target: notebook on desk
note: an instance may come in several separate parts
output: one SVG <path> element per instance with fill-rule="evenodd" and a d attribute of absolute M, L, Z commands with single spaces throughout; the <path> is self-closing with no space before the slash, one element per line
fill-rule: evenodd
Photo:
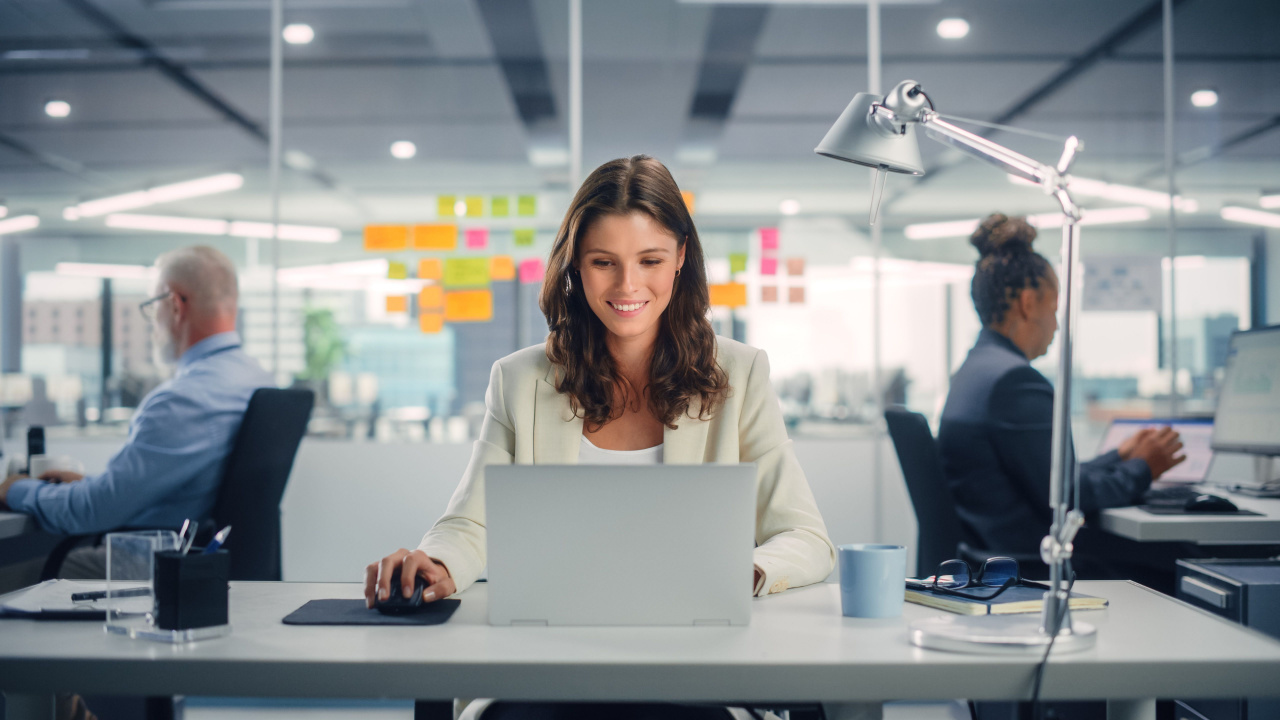
<path fill-rule="evenodd" d="M 751 615 L 756 475 L 754 464 L 736 465 L 650 465 L 646 466 L 532 465 L 489 466 L 485 470 L 490 624 L 496 625 L 747 625 Z"/>

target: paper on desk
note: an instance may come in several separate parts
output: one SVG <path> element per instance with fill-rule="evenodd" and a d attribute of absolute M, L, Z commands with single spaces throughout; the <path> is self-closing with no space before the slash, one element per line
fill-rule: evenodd
<path fill-rule="evenodd" d="M 102 611 L 101 603 L 89 601 L 75 602 L 71 600 L 72 593 L 97 591 L 105 591 L 108 584 L 104 581 L 58 580 L 46 580 L 39 584 L 13 593 L 0 600 L 0 612 L 13 613 L 37 613 L 51 611 L 63 612 L 68 611 Z"/>

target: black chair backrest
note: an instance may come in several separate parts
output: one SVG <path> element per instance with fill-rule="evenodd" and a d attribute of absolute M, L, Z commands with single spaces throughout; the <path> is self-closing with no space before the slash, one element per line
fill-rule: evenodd
<path fill-rule="evenodd" d="M 225 544 L 231 555 L 230 578 L 234 580 L 282 580 L 280 504 L 299 444 L 305 432 L 314 402 L 314 394 L 308 390 L 262 388 L 253 394 L 225 464 L 213 515 L 217 528 L 231 524 L 233 528 Z"/>
<path fill-rule="evenodd" d="M 941 562 L 958 557 L 958 548 L 964 537 L 952 494 L 946 484 L 940 455 L 926 418 L 921 414 L 901 408 L 888 408 L 885 412 L 886 423 L 895 448 L 914 508 L 918 524 L 917 561 L 916 577 L 925 577 L 933 574 Z"/>

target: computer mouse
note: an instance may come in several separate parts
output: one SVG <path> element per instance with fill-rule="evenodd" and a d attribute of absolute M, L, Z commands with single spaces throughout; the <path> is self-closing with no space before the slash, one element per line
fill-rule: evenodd
<path fill-rule="evenodd" d="M 414 591 L 409 598 L 404 597 L 400 580 L 401 576 L 400 570 L 396 568 L 390 579 L 390 591 L 387 600 L 375 599 L 375 609 L 385 614 L 404 614 L 416 612 L 422 609 L 424 605 L 422 598 L 423 592 L 427 586 L 427 580 L 420 576 L 416 577 Z"/>
<path fill-rule="evenodd" d="M 1184 506 L 1185 511 L 1190 512 L 1234 512 L 1238 510 L 1237 506 L 1233 503 L 1225 498 L 1219 496 L 1207 494 L 1203 494 L 1187 500 Z"/>

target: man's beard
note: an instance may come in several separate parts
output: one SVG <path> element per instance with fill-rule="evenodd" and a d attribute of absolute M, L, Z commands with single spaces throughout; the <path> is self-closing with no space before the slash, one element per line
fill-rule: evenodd
<path fill-rule="evenodd" d="M 157 326 L 152 332 L 152 359 L 155 366 L 162 371 L 170 371 L 177 361 L 176 342 L 172 334 Z"/>

